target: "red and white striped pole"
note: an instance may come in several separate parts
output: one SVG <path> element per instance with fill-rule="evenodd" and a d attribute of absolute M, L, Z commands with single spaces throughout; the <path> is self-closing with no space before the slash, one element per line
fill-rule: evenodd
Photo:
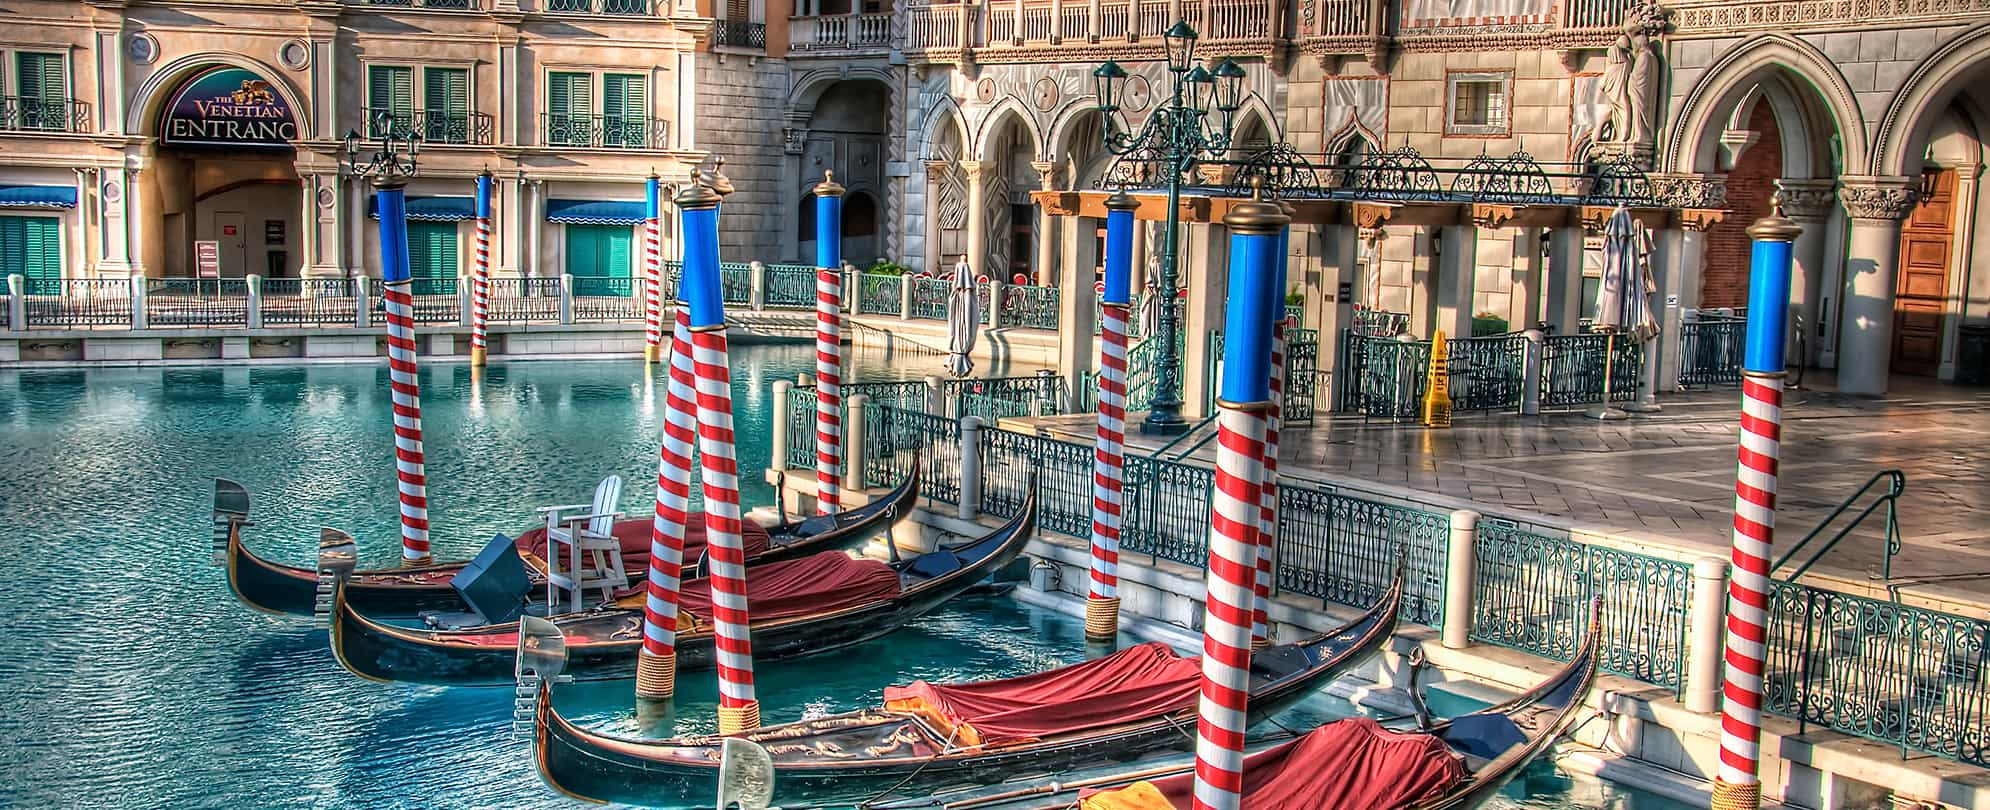
<path fill-rule="evenodd" d="M 1266 413 L 1270 406 L 1268 383 L 1271 319 L 1265 287 L 1271 285 L 1278 233 L 1290 222 L 1278 205 L 1263 201 L 1259 190 L 1252 201 L 1234 206 L 1222 221 L 1231 230 L 1225 355 L 1218 406 L 1218 447 L 1210 531 L 1201 694 L 1196 745 L 1196 774 L 1193 805 L 1197 810 L 1238 810 L 1241 804 L 1258 535 L 1261 517 L 1260 493 Z"/>
<path fill-rule="evenodd" d="M 470 361 L 473 368 L 487 365 L 487 331 L 490 277 L 489 267 L 491 223 L 490 200 L 493 177 L 487 169 L 477 176 L 475 204 L 475 252 L 471 285 L 471 344 Z"/>
<path fill-rule="evenodd" d="M 817 379 L 817 484 L 816 499 L 818 514 L 829 515 L 839 511 L 842 464 L 842 420 L 840 329 L 842 288 L 841 253 L 841 211 L 844 188 L 834 182 L 832 172 L 825 172 L 825 179 L 815 187 L 817 267 L 816 375 Z"/>
<path fill-rule="evenodd" d="M 680 604 L 680 590 L 686 528 L 688 522 L 692 459 L 698 429 L 689 318 L 685 305 L 678 303 L 669 355 L 669 370 L 652 533 L 645 611 L 644 642 L 637 666 L 636 691 L 639 698 L 666 699 L 674 694 L 675 655 L 674 648 Z"/>
<path fill-rule="evenodd" d="M 652 173 L 646 180 L 646 208 L 643 277 L 643 299 L 645 330 L 644 356 L 647 364 L 657 362 L 661 354 L 662 286 L 659 219 L 660 215 L 659 178 Z"/>
<path fill-rule="evenodd" d="M 1127 360 L 1127 335 L 1135 201 L 1121 190 L 1105 201 L 1108 211 L 1104 287 L 1101 294 L 1101 332 L 1097 432 L 1095 444 L 1091 579 L 1086 608 L 1086 636 L 1094 641 L 1109 641 L 1117 636 L 1119 607 L 1117 565 L 1124 505 L 1123 472 Z"/>
<path fill-rule="evenodd" d="M 698 419 L 698 451 L 700 455 L 720 697 L 719 733 L 736 734 L 759 727 L 759 705 L 755 696 L 749 628 L 750 624 L 729 369 L 718 251 L 718 208 L 720 195 L 695 178 L 675 199 L 681 211 L 685 255 L 680 286 L 689 314 Z"/>
<path fill-rule="evenodd" d="M 428 532 L 426 485 L 415 343 L 410 288 L 409 251 L 406 230 L 404 181 L 398 178 L 376 180 L 383 277 L 383 295 L 386 318 L 398 494 L 402 529 L 402 563 L 409 567 L 432 564 Z"/>
<path fill-rule="evenodd" d="M 1792 245 L 1802 228 L 1783 216 L 1780 207 L 1746 229 L 1753 240 L 1742 388 L 1742 405 L 1732 542 L 1720 759 L 1711 805 L 1714 810 L 1753 810 L 1761 805 L 1759 753 L 1764 670 L 1772 584 L 1770 578 L 1779 463 L 1787 313 L 1792 265 Z"/>
<path fill-rule="evenodd" d="M 1271 644 L 1268 611 L 1268 605 L 1273 577 L 1274 547 L 1278 532 L 1277 458 L 1280 426 L 1282 419 L 1282 394 L 1286 324 L 1282 316 L 1273 322 L 1270 344 L 1270 374 L 1268 380 L 1269 406 L 1267 410 L 1260 496 L 1260 516 L 1254 589 L 1252 627 L 1252 644 L 1254 649 L 1261 649 Z"/>

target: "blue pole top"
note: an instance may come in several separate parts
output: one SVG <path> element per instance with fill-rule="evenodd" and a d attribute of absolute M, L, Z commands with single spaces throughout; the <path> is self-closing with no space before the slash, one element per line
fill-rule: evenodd
<path fill-rule="evenodd" d="M 842 247 L 841 220 L 844 188 L 833 181 L 833 172 L 825 171 L 825 179 L 814 188 L 815 195 L 817 268 L 840 269 L 842 262 Z"/>
<path fill-rule="evenodd" d="M 1270 298 L 1269 304 L 1272 322 L 1276 323 L 1284 320 L 1286 291 L 1289 283 L 1289 249 L 1291 230 L 1289 224 L 1278 232 L 1273 261 L 1272 283 L 1265 289 Z"/>
<path fill-rule="evenodd" d="M 1230 270 L 1225 325 L 1225 348 L 1219 398 L 1229 403 L 1246 404 L 1269 402 L 1270 345 L 1273 307 L 1267 288 L 1274 287 L 1280 234 L 1291 222 L 1278 204 L 1263 201 L 1261 187 L 1254 190 L 1253 201 L 1234 206 L 1222 222 L 1231 230 L 1229 265 Z"/>
<path fill-rule="evenodd" d="M 1786 370 L 1785 357 L 1788 309 L 1793 261 L 1793 241 L 1801 232 L 1801 226 L 1783 217 L 1778 206 L 1769 216 L 1757 221 L 1746 230 L 1752 239 L 1748 307 L 1743 368 L 1747 371 L 1759 373 L 1781 373 Z"/>
<path fill-rule="evenodd" d="M 710 328 L 723 326 L 724 316 L 718 244 L 718 209 L 720 194 L 701 183 L 695 170 L 689 182 L 673 199 L 680 209 L 683 256 L 678 296 L 685 302 L 689 323 L 694 328 Z"/>
<path fill-rule="evenodd" d="M 404 187 L 397 185 L 382 185 L 377 188 L 376 199 L 379 221 L 378 231 L 381 245 L 382 278 L 385 283 L 407 282 L 410 278 Z"/>
<path fill-rule="evenodd" d="M 1131 303 L 1130 285 L 1136 202 L 1121 189 L 1104 202 L 1108 210 L 1104 270 L 1104 288 L 1101 301 L 1108 304 L 1127 305 Z"/>
<path fill-rule="evenodd" d="M 646 218 L 650 220 L 660 219 L 660 195 L 659 178 L 653 173 L 647 178 L 645 191 L 646 195 Z"/>
<path fill-rule="evenodd" d="M 475 217 L 479 219 L 489 219 L 491 215 L 490 210 L 490 196 L 492 188 L 492 175 L 486 171 L 479 174 L 476 179 L 475 212 Z"/>

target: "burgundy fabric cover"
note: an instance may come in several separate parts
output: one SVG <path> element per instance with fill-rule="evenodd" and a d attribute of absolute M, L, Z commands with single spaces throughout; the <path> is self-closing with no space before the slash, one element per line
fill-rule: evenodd
<path fill-rule="evenodd" d="M 885 689 L 886 702 L 916 698 L 947 718 L 953 725 L 968 724 L 979 734 L 981 744 L 996 745 L 1147 718 L 1193 707 L 1199 691 L 1200 659 L 1182 657 L 1163 644 L 1150 641 L 1085 663 L 1009 679 L 938 686 L 923 680 Z"/>
<path fill-rule="evenodd" d="M 622 549 L 624 571 L 634 580 L 646 577 L 650 556 L 653 518 L 646 517 L 617 520 L 612 530 Z M 687 521 L 684 559 L 687 565 L 697 561 L 705 550 L 704 517 L 703 513 L 692 513 Z M 543 560 L 546 556 L 546 530 L 542 526 L 524 532 L 515 539 L 514 546 L 521 552 L 531 554 Z M 770 542 L 768 532 L 756 522 L 744 521 L 743 546 L 749 558 L 765 551 Z"/>
<path fill-rule="evenodd" d="M 747 576 L 748 606 L 751 619 L 757 622 L 821 613 L 897 597 L 900 591 L 899 576 L 889 565 L 876 560 L 851 558 L 845 552 L 830 550 L 800 559 L 751 568 Z M 706 622 L 712 621 L 710 579 L 686 580 L 682 585 L 680 608 Z"/>
<path fill-rule="evenodd" d="M 1246 758 L 1243 806 L 1252 810 L 1393 810 L 1437 796 L 1467 777 L 1462 762 L 1441 740 L 1430 734 L 1392 732 L 1370 718 L 1356 717 L 1329 723 L 1293 741 Z M 1152 781 L 1176 808 L 1191 808 L 1194 783 L 1193 772 Z"/>

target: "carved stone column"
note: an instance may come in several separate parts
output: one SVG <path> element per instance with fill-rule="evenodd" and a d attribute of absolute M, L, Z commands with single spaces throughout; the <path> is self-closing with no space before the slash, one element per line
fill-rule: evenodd
<path fill-rule="evenodd" d="M 924 208 L 924 244 L 922 252 L 924 258 L 923 271 L 937 274 L 946 269 L 941 266 L 942 256 L 942 237 L 940 204 L 941 190 L 947 174 L 951 169 L 951 164 L 945 161 L 930 160 L 924 161 L 925 173 Z"/>
<path fill-rule="evenodd" d="M 990 161 L 960 161 L 959 165 L 965 175 L 967 183 L 966 257 L 971 273 L 977 278 L 984 274 L 987 249 L 987 215 L 984 204 L 984 181 L 987 174 L 995 168 Z"/>
<path fill-rule="evenodd" d="M 1878 396 L 1887 391 L 1893 340 L 1893 308 L 1896 289 L 1902 220 L 1914 209 L 1915 193 L 1910 177 L 1842 177 L 1838 195 L 1850 219 L 1846 293 L 1841 312 L 1838 384 L 1841 392 Z"/>
<path fill-rule="evenodd" d="M 1785 215 L 1802 226 L 1803 230 L 1793 245 L 1794 269 L 1792 277 L 1786 362 L 1798 367 L 1808 366 L 1816 355 L 1822 340 L 1819 317 L 1822 301 L 1826 294 L 1823 284 L 1828 215 L 1836 208 L 1835 179 L 1807 180 L 1783 179 L 1778 181 L 1777 198 Z"/>
<path fill-rule="evenodd" d="M 1038 219 L 1034 243 L 1036 250 L 1035 282 L 1040 286 L 1051 286 L 1057 283 L 1058 273 L 1058 242 L 1056 238 L 1057 220 L 1043 206 L 1037 205 L 1036 210 Z M 1051 161 L 1032 161 L 1031 166 L 1039 175 L 1040 189 L 1044 191 L 1055 191 L 1059 164 Z M 1072 269 L 1074 274 L 1082 274 L 1083 267 L 1075 264 Z M 1078 235 L 1081 240 L 1083 236 L 1081 231 Z"/>
<path fill-rule="evenodd" d="M 1949 293 L 1944 309 L 1938 379 L 1954 381 L 1959 344 L 1959 331 L 1964 315 L 1964 302 L 1968 300 L 1973 252 L 1963 238 L 1974 235 L 1973 223 L 1977 221 L 1980 201 L 1977 181 L 1984 167 L 1976 164 L 1965 164 L 1955 167 L 1957 176 L 1951 218 L 1958 243 L 1950 250 Z"/>

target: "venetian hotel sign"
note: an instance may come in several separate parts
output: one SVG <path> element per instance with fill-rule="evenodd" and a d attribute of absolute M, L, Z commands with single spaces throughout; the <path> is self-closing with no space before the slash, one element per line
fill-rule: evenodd
<path fill-rule="evenodd" d="M 298 128 L 290 106 L 271 82 L 250 71 L 236 67 L 220 66 L 204 70 L 183 83 L 169 99 L 161 124 L 162 143 L 169 146 L 260 148 L 286 148 L 299 136 Z"/>

